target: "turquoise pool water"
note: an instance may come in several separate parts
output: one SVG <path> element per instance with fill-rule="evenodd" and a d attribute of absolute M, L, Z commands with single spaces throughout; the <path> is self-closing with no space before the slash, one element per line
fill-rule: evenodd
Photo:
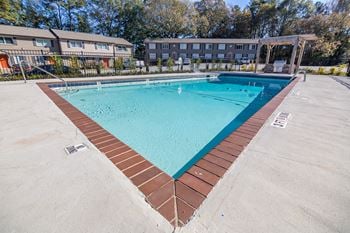
<path fill-rule="evenodd" d="M 219 80 L 211 81 L 205 79 L 197 80 L 142 84 L 122 86 L 101 87 L 97 88 L 81 89 L 77 92 L 72 94 L 61 94 L 64 98 L 107 130 L 165 172 L 175 178 L 179 176 L 231 132 L 258 110 L 284 87 L 288 84 L 288 80 L 222 76 Z"/>

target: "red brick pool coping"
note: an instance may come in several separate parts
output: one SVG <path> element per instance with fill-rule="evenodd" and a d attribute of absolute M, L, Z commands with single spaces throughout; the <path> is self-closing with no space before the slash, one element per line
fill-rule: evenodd
<path fill-rule="evenodd" d="M 37 84 L 41 89 L 61 110 L 89 140 L 93 144 L 120 170 L 127 176 L 130 180 L 144 195 L 147 202 L 175 227 L 180 227 L 186 224 L 191 218 L 196 210 L 205 199 L 213 188 L 238 157 L 244 149 L 258 132 L 265 122 L 287 95 L 299 79 L 297 77 L 286 87 L 245 122 L 211 150 L 211 151 L 198 161 L 179 178 L 175 180 L 135 151 L 127 145 L 122 142 L 68 102 L 49 87 L 50 83 L 39 83 Z"/>

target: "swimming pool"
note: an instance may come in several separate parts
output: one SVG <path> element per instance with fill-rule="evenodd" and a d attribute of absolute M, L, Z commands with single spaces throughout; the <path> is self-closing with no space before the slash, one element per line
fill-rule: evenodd
<path fill-rule="evenodd" d="M 287 79 L 246 77 L 223 75 L 215 79 L 200 78 L 188 80 L 175 80 L 149 81 L 141 83 L 126 83 L 107 86 L 103 85 L 91 86 L 87 88 L 79 88 L 78 92 L 68 94 L 62 92 L 60 95 L 115 136 L 172 177 L 177 178 L 235 129 L 243 123 L 289 83 Z"/>

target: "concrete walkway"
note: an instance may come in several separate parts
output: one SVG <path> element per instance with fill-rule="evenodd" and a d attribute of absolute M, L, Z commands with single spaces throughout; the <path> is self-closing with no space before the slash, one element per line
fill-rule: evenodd
<path fill-rule="evenodd" d="M 171 232 L 172 228 L 170 224 L 147 204 L 138 190 L 109 160 L 90 144 L 87 140 L 39 88 L 36 84 L 9 83 L 5 85 L 0 85 L 0 122 L 0 233 L 97 233 L 118 232 L 122 233 L 135 232 Z M 89 150 L 68 157 L 64 151 L 65 146 L 82 142 L 89 144 Z"/>
<path fill-rule="evenodd" d="M 316 232 L 350 232 L 350 90 L 328 77 L 311 76 L 306 83 L 299 82 L 275 113 L 282 111 L 289 112 L 293 115 L 285 129 L 278 129 L 270 126 L 273 115 L 220 182 L 210 194 L 189 224 L 175 231 L 183 233 L 226 232 Z M 43 94 L 32 80 L 27 84 L 16 82 L 0 84 L 0 232 L 32 233 L 45 232 L 69 233 L 108 232 L 134 233 L 145 232 L 173 232 L 171 225 L 147 204 L 135 186 L 98 151 L 87 140 L 49 99 Z M 63 150 L 64 146 L 82 142 L 88 144 L 90 149 L 68 157 Z"/>
<path fill-rule="evenodd" d="M 350 232 L 350 101 L 350 90 L 328 77 L 318 76 L 313 76 L 304 83 L 299 82 L 250 144 L 223 179 L 209 195 L 195 217 L 185 228 L 180 230 L 181 233 L 226 232 L 245 233 L 249 232 L 294 233 Z M 285 130 L 269 126 L 275 115 L 280 111 L 290 112 L 292 116 Z"/>

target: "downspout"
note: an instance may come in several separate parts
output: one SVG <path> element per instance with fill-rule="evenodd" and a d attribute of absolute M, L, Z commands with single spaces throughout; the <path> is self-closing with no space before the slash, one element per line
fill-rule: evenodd
<path fill-rule="evenodd" d="M 56 38 L 58 45 L 58 51 L 59 55 L 64 55 L 62 53 L 62 49 L 61 45 L 60 41 L 61 43 L 59 36 L 58 35 L 54 33 L 54 31 L 50 28 L 49 30 Z"/>

